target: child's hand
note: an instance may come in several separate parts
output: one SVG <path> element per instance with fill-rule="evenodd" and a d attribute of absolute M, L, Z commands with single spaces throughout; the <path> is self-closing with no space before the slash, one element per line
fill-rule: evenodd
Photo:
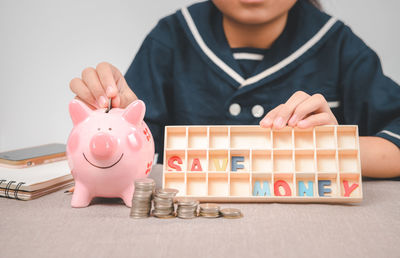
<path fill-rule="evenodd" d="M 338 124 L 336 119 L 324 97 L 320 94 L 315 94 L 311 96 L 303 91 L 297 91 L 288 99 L 286 103 L 278 106 L 269 112 L 260 122 L 261 127 L 265 127 L 266 128 L 271 127 L 275 129 L 281 129 L 287 125 L 293 127 L 303 128 L 308 128 L 319 125 Z"/>
<path fill-rule="evenodd" d="M 88 67 L 82 71 L 82 78 L 75 78 L 71 80 L 70 85 L 71 90 L 78 96 L 75 96 L 93 108 L 106 108 L 108 105 L 108 99 L 112 97 L 112 107 L 117 107 L 124 108 L 138 98 L 129 87 L 124 77 L 119 70 L 112 65 L 106 62 L 99 63 L 96 68 Z"/>

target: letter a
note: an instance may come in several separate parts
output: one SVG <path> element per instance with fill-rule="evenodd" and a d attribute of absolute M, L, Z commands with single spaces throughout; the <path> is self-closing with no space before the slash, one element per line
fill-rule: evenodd
<path fill-rule="evenodd" d="M 194 158 L 192 164 L 191 171 L 202 171 L 202 167 L 200 162 L 198 158 Z"/>

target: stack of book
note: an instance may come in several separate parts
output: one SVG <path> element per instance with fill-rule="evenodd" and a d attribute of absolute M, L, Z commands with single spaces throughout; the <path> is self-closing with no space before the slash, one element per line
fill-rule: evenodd
<path fill-rule="evenodd" d="M 0 197 L 12 198 L 22 200 L 30 200 L 47 194 L 73 185 L 73 179 L 68 166 L 68 162 L 65 160 L 23 168 L 14 168 L 0 167 Z"/>

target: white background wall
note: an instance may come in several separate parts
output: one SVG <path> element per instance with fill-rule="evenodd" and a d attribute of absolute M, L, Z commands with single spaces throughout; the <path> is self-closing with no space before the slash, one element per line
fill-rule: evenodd
<path fill-rule="evenodd" d="M 71 79 L 80 75 L 81 70 L 88 66 L 95 66 L 98 62 L 105 61 L 111 62 L 125 72 L 145 36 L 160 18 L 173 12 L 177 9 L 193 2 L 189 0 L 147 1 L 119 0 L 56 1 L 52 0 L 0 0 L 0 151 L 54 142 L 65 142 L 72 127 L 67 109 L 68 103 L 73 97 L 68 85 Z M 379 1 L 373 0 L 326 0 L 322 2 L 326 11 L 343 20 L 381 56 L 385 73 L 400 83 L 400 50 L 399 15 L 400 1 L 392 0 Z"/>

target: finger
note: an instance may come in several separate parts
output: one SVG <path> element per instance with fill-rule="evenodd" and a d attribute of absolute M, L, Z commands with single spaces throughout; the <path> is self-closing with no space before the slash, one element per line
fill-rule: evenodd
<path fill-rule="evenodd" d="M 79 96 L 75 96 L 75 99 L 77 99 L 81 101 L 87 105 L 90 109 L 95 110 L 97 109 L 97 107 L 90 104 L 81 99 Z"/>
<path fill-rule="evenodd" d="M 106 62 L 101 62 L 103 63 L 99 63 L 96 67 L 96 70 L 100 81 L 104 91 L 106 92 L 106 96 L 109 98 L 114 98 L 118 93 L 117 87 L 115 81 L 116 83 L 116 79 L 114 76 L 112 69 L 111 64 L 110 64 Z"/>
<path fill-rule="evenodd" d="M 122 76 L 117 82 L 117 87 L 119 90 L 119 95 L 115 98 L 116 104 L 117 105 L 119 103 L 119 107 L 124 108 L 128 106 L 129 104 L 138 99 L 138 98 L 128 85 L 126 82 L 125 78 Z"/>
<path fill-rule="evenodd" d="M 89 68 L 84 69 L 82 73 L 82 79 L 84 83 L 85 83 L 95 99 L 96 99 L 97 103 L 100 108 L 104 108 L 107 107 L 108 103 L 105 92 L 98 77 L 97 72 L 94 68 L 89 67 Z"/>
<path fill-rule="evenodd" d="M 314 94 L 309 98 L 296 107 L 296 108 L 293 114 L 297 117 L 297 121 L 303 120 L 305 117 L 310 115 L 314 113 L 323 113 L 323 112 L 327 113 L 331 113 L 330 109 L 324 97 L 320 94 Z"/>
<path fill-rule="evenodd" d="M 283 106 L 283 104 L 281 104 L 279 105 L 267 113 L 267 114 L 260 122 L 260 126 L 266 128 L 267 128 L 271 127 L 276 116 L 276 115 L 280 110 Z"/>
<path fill-rule="evenodd" d="M 297 118 L 293 113 L 296 107 L 307 99 L 310 98 L 310 95 L 302 91 L 297 91 L 291 96 L 280 110 L 276 117 L 274 121 L 274 128 L 278 129 L 282 128 L 290 121 L 289 125 L 291 126 L 297 122 Z"/>
<path fill-rule="evenodd" d="M 121 100 L 119 95 L 118 95 L 112 99 L 112 107 L 117 108 L 121 106 Z"/>
<path fill-rule="evenodd" d="M 328 113 L 324 112 L 322 113 L 320 113 L 309 116 L 306 118 L 298 122 L 297 125 L 298 128 L 304 129 L 320 125 L 337 124 L 336 118 L 335 120 L 332 120 L 332 116 Z"/>
<path fill-rule="evenodd" d="M 76 94 L 78 99 L 82 100 L 83 102 L 94 107 L 98 107 L 97 103 L 95 99 L 86 85 L 80 78 L 75 78 L 71 80 L 70 84 L 70 88 L 72 92 Z"/>

